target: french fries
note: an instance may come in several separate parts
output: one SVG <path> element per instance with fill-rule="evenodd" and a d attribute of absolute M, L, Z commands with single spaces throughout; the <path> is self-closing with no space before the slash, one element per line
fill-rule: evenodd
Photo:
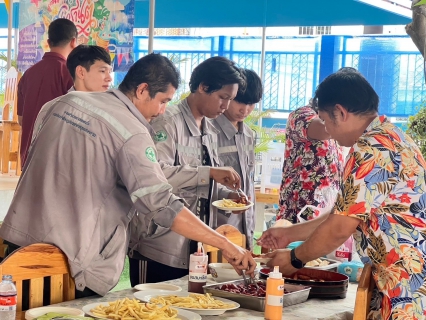
<path fill-rule="evenodd" d="M 243 207 L 247 205 L 243 203 L 238 203 L 233 201 L 229 199 L 223 199 L 222 202 L 222 206 L 228 208 Z"/>
<path fill-rule="evenodd" d="M 161 307 L 150 303 L 142 303 L 135 299 L 124 298 L 124 299 L 109 302 L 108 306 L 99 305 L 90 311 L 95 316 L 108 319 L 121 320 L 137 320 L 148 319 L 152 320 L 173 319 L 178 320 L 177 316 L 178 314 L 177 310 L 173 309 L 166 305 Z"/>
<path fill-rule="evenodd" d="M 158 296 L 150 299 L 150 303 L 157 304 L 165 306 L 170 306 L 183 308 L 194 309 L 230 309 L 236 306 L 233 304 L 225 303 L 219 300 L 215 299 L 209 294 L 191 294 L 187 297 L 175 296 L 176 295 Z"/>

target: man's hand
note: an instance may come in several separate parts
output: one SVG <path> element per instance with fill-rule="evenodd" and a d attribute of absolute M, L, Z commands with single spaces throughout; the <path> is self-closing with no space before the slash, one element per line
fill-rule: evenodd
<path fill-rule="evenodd" d="M 235 268 L 236 272 L 240 275 L 242 274 L 242 270 L 246 270 L 245 274 L 247 274 L 254 278 L 254 271 L 256 267 L 256 263 L 253 258 L 250 251 L 244 249 L 234 244 L 228 241 L 224 248 L 222 248 L 222 253 L 226 260 Z"/>
<path fill-rule="evenodd" d="M 271 253 L 266 254 L 266 257 L 271 258 L 273 258 L 266 264 L 271 268 L 275 267 L 273 266 L 278 266 L 280 267 L 280 271 L 283 275 L 284 276 L 292 276 L 298 269 L 292 267 L 291 262 L 290 250 L 286 249 L 280 249 L 282 250 L 277 250 Z"/>
<path fill-rule="evenodd" d="M 266 230 L 258 240 L 256 243 L 262 247 L 269 249 L 281 249 L 287 247 L 289 243 L 293 242 L 289 239 L 288 234 L 286 229 L 290 229 L 287 227 L 274 227 L 267 230 Z"/>
<path fill-rule="evenodd" d="M 236 171 L 231 167 L 227 167 L 213 168 L 213 166 L 210 170 L 210 178 L 211 178 L 217 182 L 229 188 L 230 189 L 240 188 L 241 186 L 240 177 Z"/>

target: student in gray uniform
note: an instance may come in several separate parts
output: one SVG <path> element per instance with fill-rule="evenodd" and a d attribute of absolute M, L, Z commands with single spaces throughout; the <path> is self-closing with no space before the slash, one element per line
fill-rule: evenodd
<path fill-rule="evenodd" d="M 178 234 L 222 248 L 233 265 L 239 270 L 247 268 L 252 275 L 256 265 L 249 252 L 234 245 L 204 224 L 184 206 L 184 201 L 172 193 L 173 188 L 168 182 L 157 160 L 158 154 L 151 136 L 153 132 L 148 121 L 160 114 L 166 104 L 172 99 L 180 80 L 179 72 L 170 60 L 158 54 L 150 54 L 140 59 L 130 68 L 119 89 L 93 93 L 83 92 L 71 92 L 46 104 L 44 120 L 36 130 L 25 166 L 8 212 L 0 230 L 0 237 L 8 241 L 10 249 L 37 243 L 50 243 L 61 249 L 67 257 L 71 274 L 80 293 L 87 290 L 104 295 L 117 284 L 123 269 L 130 237 L 129 230 L 130 221 L 136 222 L 141 237 L 148 239 L 152 238 L 167 246 L 161 239 L 170 229 Z"/>
<path fill-rule="evenodd" d="M 217 209 L 210 207 L 211 202 L 218 199 L 226 198 L 239 199 L 238 194 L 217 184 L 220 183 L 234 190 L 236 186 L 221 177 L 222 171 L 230 169 L 221 168 L 217 151 L 217 138 L 218 132 L 207 118 L 216 118 L 225 111 L 240 89 L 245 87 L 244 78 L 236 64 L 225 57 L 213 57 L 204 61 L 193 70 L 190 81 L 191 94 L 177 105 L 169 106 L 164 114 L 153 120 L 151 124 L 156 132 L 154 139 L 158 153 L 158 158 L 168 182 L 173 186 L 173 193 L 185 199 L 188 207 L 194 213 L 205 223 L 215 229 L 218 225 Z M 144 282 L 157 282 L 179 278 L 188 274 L 189 254 L 196 250 L 196 246 L 183 236 L 171 232 L 155 239 L 139 239 L 139 246 L 130 248 L 130 276 L 132 286 Z"/>
<path fill-rule="evenodd" d="M 235 99 L 231 101 L 227 110 L 217 118 L 212 121 L 214 125 L 220 132 L 218 136 L 218 155 L 221 166 L 229 166 L 234 168 L 241 178 L 241 188 L 248 197 L 253 201 L 255 200 L 254 183 L 255 156 L 254 151 L 254 143 L 255 145 L 254 132 L 243 121 L 253 110 L 256 104 L 261 100 L 263 92 L 262 83 L 258 75 L 252 70 L 245 69 L 246 87 L 246 91 L 239 91 Z M 247 248 L 253 249 L 253 237 L 255 225 L 255 215 L 254 208 L 252 207 L 243 213 L 231 214 L 227 215 L 223 214 L 218 214 L 218 225 L 227 224 L 235 226 L 238 230 L 246 235 L 247 243 Z"/>

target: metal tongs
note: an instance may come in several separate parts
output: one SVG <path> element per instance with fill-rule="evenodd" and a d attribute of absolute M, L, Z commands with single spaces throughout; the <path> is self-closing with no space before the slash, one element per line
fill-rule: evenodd
<path fill-rule="evenodd" d="M 249 276 L 249 280 L 247 280 L 245 273 L 245 269 L 244 271 L 243 269 L 242 274 L 244 280 L 244 284 L 248 289 L 248 285 L 250 284 L 254 284 L 256 288 L 256 292 L 257 291 L 260 289 L 255 279 L 254 279 L 250 277 Z"/>
<path fill-rule="evenodd" d="M 247 196 L 246 195 L 242 190 L 243 189 L 239 188 L 237 189 L 236 190 L 236 191 L 239 197 L 241 198 L 245 198 L 247 204 L 248 202 L 249 201 Z"/>

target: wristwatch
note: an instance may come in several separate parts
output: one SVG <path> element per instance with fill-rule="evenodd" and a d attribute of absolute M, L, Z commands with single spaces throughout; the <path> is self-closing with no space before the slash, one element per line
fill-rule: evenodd
<path fill-rule="evenodd" d="M 291 259 L 291 264 L 294 268 L 299 269 L 303 268 L 304 267 L 306 263 L 304 263 L 296 257 L 295 253 L 295 249 L 293 249 L 290 251 Z"/>

